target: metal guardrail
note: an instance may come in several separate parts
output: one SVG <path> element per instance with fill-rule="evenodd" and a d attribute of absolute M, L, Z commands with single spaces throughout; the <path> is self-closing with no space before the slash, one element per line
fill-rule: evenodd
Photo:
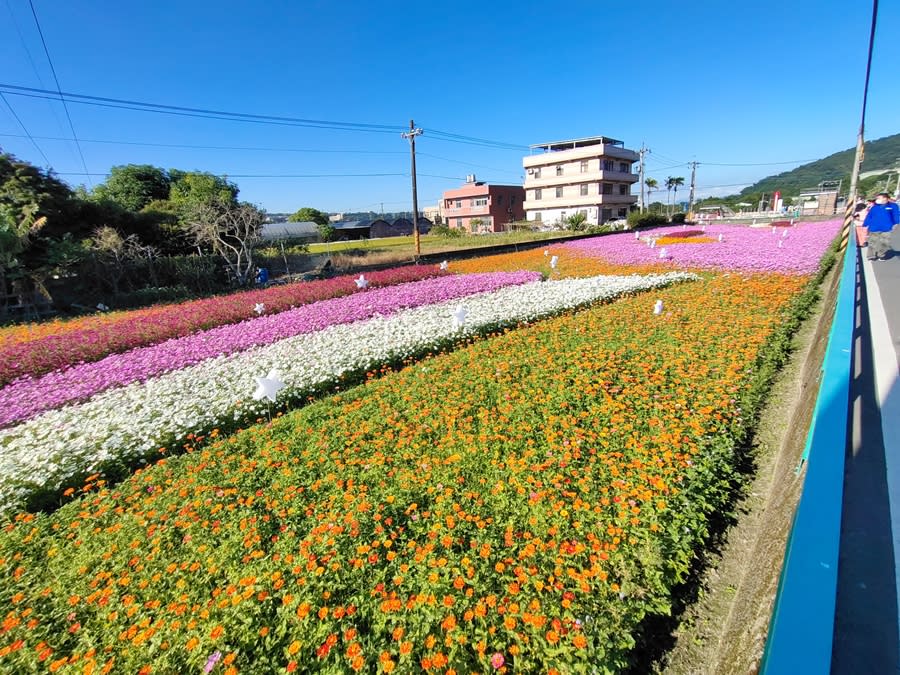
<path fill-rule="evenodd" d="M 810 453 L 803 489 L 789 537 L 760 672 L 766 675 L 824 675 L 830 672 L 835 615 L 845 459 L 849 431 L 848 420 L 856 283 L 857 251 L 854 232 L 851 227 L 844 258 L 836 306 L 823 363 L 823 373 L 808 438 Z"/>

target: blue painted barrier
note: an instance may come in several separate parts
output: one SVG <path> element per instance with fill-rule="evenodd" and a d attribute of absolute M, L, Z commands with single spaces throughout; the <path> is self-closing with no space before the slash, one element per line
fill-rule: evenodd
<path fill-rule="evenodd" d="M 807 442 L 810 454 L 803 489 L 788 542 L 760 672 L 766 675 L 825 675 L 830 672 L 835 614 L 845 457 L 848 439 L 848 416 L 856 284 L 857 251 L 854 232 L 852 227 L 845 253 L 836 307 L 823 364 L 823 373 Z"/>

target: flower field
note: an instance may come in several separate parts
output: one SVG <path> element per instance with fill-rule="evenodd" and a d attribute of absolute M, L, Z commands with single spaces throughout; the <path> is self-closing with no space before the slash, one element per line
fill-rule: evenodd
<path fill-rule="evenodd" d="M 536 280 L 540 276 L 532 271 L 443 277 L 373 289 L 368 292 L 311 303 L 276 314 L 266 315 L 168 340 L 159 344 L 108 356 L 98 361 L 80 364 L 36 378 L 23 377 L 0 390 L 0 427 L 29 418 L 40 412 L 88 398 L 108 389 L 142 381 L 219 356 L 223 356 L 336 325 L 355 322 L 378 315 L 387 315 L 407 308 L 440 302 Z"/>
<path fill-rule="evenodd" d="M 838 227 L 822 223 L 787 229 L 800 255 L 771 254 L 772 232 L 706 229 L 707 243 L 666 244 L 668 259 L 629 232 L 519 253 L 450 263 L 450 275 L 285 305 L 274 315 L 250 313 L 128 346 L 110 341 L 106 352 L 9 376 L 0 392 L 7 428 L 0 430 L 0 506 L 6 522 L 0 535 L 0 672 L 135 673 L 423 672 L 614 673 L 629 667 L 645 618 L 666 613 L 739 477 L 736 463 L 773 370 L 787 353 L 791 331 L 814 293 L 816 269 Z M 69 501 L 45 514 L 17 511 L 34 493 L 61 494 Z M 1 348 L 24 347 L 92 329 L 66 327 L 28 340 L 9 331 Z M 255 378 L 267 376 L 284 383 L 274 403 L 254 398 Z M 134 467 L 143 457 L 155 460 L 116 485 L 109 484 L 113 466 Z M 733 239 L 743 241 L 745 255 L 725 254 Z M 673 227 L 652 234 L 688 240 Z M 188 450 L 160 458 L 160 447 Z"/>
<path fill-rule="evenodd" d="M 562 243 L 560 249 L 573 251 L 614 264 L 633 266 L 637 265 L 660 264 L 674 266 L 680 269 L 706 269 L 811 274 L 817 269 L 822 253 L 837 234 L 842 224 L 840 220 L 822 222 L 800 222 L 792 227 L 751 227 L 739 225 L 711 224 L 701 231 L 703 242 L 689 236 L 678 242 L 678 235 L 688 231 L 686 226 L 665 227 L 639 233 L 642 238 L 636 239 L 633 232 Z"/>
<path fill-rule="evenodd" d="M 341 311 L 328 314 L 333 321 L 315 330 L 229 355 L 219 356 L 148 379 L 98 393 L 86 402 L 52 409 L 17 425 L 0 430 L 0 513 L 21 504 L 32 493 L 58 490 L 74 477 L 98 470 L 106 462 L 130 463 L 153 454 L 162 446 L 178 446 L 190 434 L 203 434 L 216 427 L 254 420 L 269 411 L 268 402 L 251 400 L 255 379 L 275 370 L 286 385 L 283 398 L 296 403 L 315 391 L 346 376 L 414 355 L 486 329 L 537 319 L 589 303 L 692 278 L 684 273 L 639 277 L 598 277 L 523 284 L 533 273 L 490 274 L 460 285 L 449 279 L 446 286 L 472 289 L 492 286 L 499 289 L 466 297 L 467 320 L 461 328 L 451 320 L 458 298 L 347 324 Z M 345 304 L 366 304 L 369 294 L 340 299 Z M 433 299 L 452 293 L 435 293 L 431 282 L 419 282 Z M 416 295 L 401 289 L 390 295 L 395 301 Z M 385 295 L 376 289 L 372 296 Z"/>
<path fill-rule="evenodd" d="M 17 326 L 0 330 L 0 387 L 21 375 L 34 376 L 81 362 L 96 360 L 109 354 L 152 344 L 194 332 L 254 317 L 257 304 L 263 305 L 265 314 L 279 312 L 300 305 L 349 294 L 359 290 L 350 274 L 326 280 L 297 283 L 200 300 L 45 324 Z M 392 285 L 435 276 L 443 273 L 435 267 L 395 268 L 368 275 L 370 286 Z"/>

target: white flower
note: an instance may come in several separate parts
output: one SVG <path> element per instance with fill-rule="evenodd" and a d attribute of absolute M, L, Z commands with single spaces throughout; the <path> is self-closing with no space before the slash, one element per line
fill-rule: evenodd
<path fill-rule="evenodd" d="M 376 366 L 484 329 L 544 317 L 601 300 L 700 277 L 689 273 L 675 272 L 662 275 L 605 276 L 575 279 L 562 279 L 550 284 L 539 281 L 470 296 L 464 308 L 451 301 L 402 311 L 392 315 L 335 326 L 227 356 L 221 356 L 149 380 L 106 391 L 82 403 L 49 411 L 20 424 L 0 431 L 0 512 L 16 507 L 35 488 L 57 489 L 65 480 L 106 459 L 137 460 L 161 447 L 177 445 L 191 432 L 202 433 L 228 421 L 251 420 L 268 410 L 268 403 L 246 396 L 248 372 L 269 372 L 265 379 L 286 385 L 271 392 L 284 391 L 284 398 L 298 397 L 314 388 L 334 382 L 343 372 L 364 372 Z M 456 327 L 446 320 L 455 310 L 464 309 L 464 322 Z"/>

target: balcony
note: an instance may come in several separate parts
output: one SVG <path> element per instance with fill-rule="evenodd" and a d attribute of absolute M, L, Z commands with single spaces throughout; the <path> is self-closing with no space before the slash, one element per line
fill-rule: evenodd
<path fill-rule="evenodd" d="M 528 197 L 524 203 L 525 210 L 553 209 L 562 208 L 580 208 L 594 206 L 621 207 L 636 203 L 637 195 L 597 194 L 557 197 L 545 194 L 539 201 Z"/>
<path fill-rule="evenodd" d="M 527 173 L 524 184 L 525 189 L 541 188 L 589 183 L 605 182 L 634 183 L 638 182 L 640 176 L 635 173 L 605 170 L 573 173 L 566 173 L 557 176 L 552 166 L 550 171 L 543 170 L 539 179 Z"/>

